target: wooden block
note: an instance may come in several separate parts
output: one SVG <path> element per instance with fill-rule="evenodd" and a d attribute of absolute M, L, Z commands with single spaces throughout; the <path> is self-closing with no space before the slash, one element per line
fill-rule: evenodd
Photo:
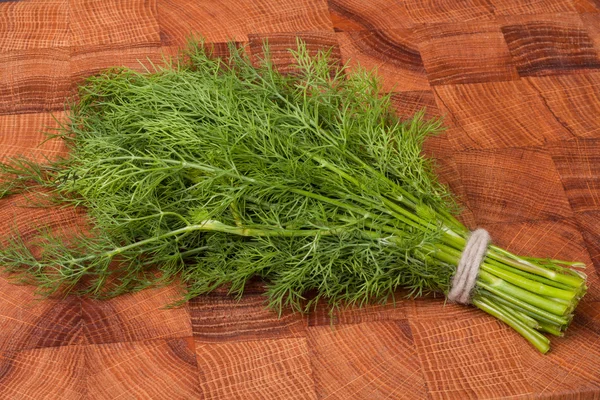
<path fill-rule="evenodd" d="M 385 30 L 401 28 L 409 28 L 413 27 L 415 23 L 409 15 L 404 2 L 392 2 L 385 0 L 370 1 L 366 2 L 358 0 L 329 0 L 328 3 L 333 24 L 335 31 Z"/>
<path fill-rule="evenodd" d="M 574 319 L 574 323 L 579 326 L 590 330 L 594 332 L 600 336 L 600 302 L 583 301 L 578 307 Z"/>
<path fill-rule="evenodd" d="M 44 48 L 66 47 L 70 45 L 69 14 L 69 9 L 67 1 L 28 1 L 26 2 L 1 2 L 0 7 L 0 51 L 22 50 Z"/>
<path fill-rule="evenodd" d="M 196 343 L 196 354 L 198 362 L 200 388 L 203 398 L 218 399 L 316 399 L 308 347 L 306 338 L 290 338 L 288 339 L 222 343 Z"/>
<path fill-rule="evenodd" d="M 596 269 L 597 274 L 600 275 L 600 224 L 597 223 L 600 219 L 600 210 L 593 211 L 583 212 L 576 213 L 576 218 L 592 260 Z"/>
<path fill-rule="evenodd" d="M 459 214 L 458 218 L 465 226 L 473 228 L 477 226 L 474 214 L 470 204 L 468 194 L 465 188 L 456 162 L 452 156 L 442 156 L 445 154 L 451 154 L 441 150 L 435 149 L 434 157 L 436 157 L 433 161 L 435 174 L 441 183 L 446 186 L 454 197 L 457 203 L 456 205 L 458 209 L 456 210 Z M 432 151 L 432 149 L 426 147 L 426 151 Z"/>
<path fill-rule="evenodd" d="M 0 74 L 0 114 L 60 111 L 64 109 L 65 98 L 70 94 L 69 61 L 69 51 L 65 48 L 36 49 L 0 52 L 0 64 L 2 68 L 2 74 Z"/>
<path fill-rule="evenodd" d="M 369 71 L 375 71 L 381 79 L 383 92 L 396 92 L 429 90 L 429 85 L 418 46 L 418 36 L 411 30 L 394 29 L 385 31 L 369 31 L 345 32 L 337 34 L 344 63 L 348 62 L 351 68 L 359 66 Z"/>
<path fill-rule="evenodd" d="M 567 196 L 574 211 L 579 212 L 600 210 L 600 139 L 578 139 L 578 140 L 562 142 L 553 144 L 549 147 L 554 163 L 559 174 Z"/>
<path fill-rule="evenodd" d="M 157 20 L 156 0 L 69 0 L 69 5 L 72 36 L 72 45 L 76 47 L 85 47 L 99 45 L 136 44 L 160 45 L 160 32 Z"/>
<path fill-rule="evenodd" d="M 47 204 L 43 207 L 39 206 L 45 204 L 43 198 L 36 195 L 16 194 L 1 200 L 0 215 L 0 242 L 3 246 L 8 239 L 16 234 L 26 243 L 28 243 L 46 231 L 50 231 L 59 235 L 63 236 L 85 228 L 87 222 L 84 210 L 80 208 L 76 209 L 72 207 L 63 207 Z M 38 206 L 32 207 L 36 202 Z"/>
<path fill-rule="evenodd" d="M 573 0 L 573 3 L 578 13 L 596 13 L 600 12 L 600 4 L 595 0 Z"/>
<path fill-rule="evenodd" d="M 160 46 L 148 45 L 133 46 L 127 45 L 121 45 L 117 46 L 93 46 L 85 48 L 80 48 L 72 53 L 71 64 L 71 79 L 74 92 L 75 87 L 83 82 L 87 77 L 95 75 L 106 69 L 114 67 L 127 67 L 140 72 L 144 72 L 148 70 L 153 71 L 153 65 L 161 65 L 164 55 Z"/>
<path fill-rule="evenodd" d="M 518 16 L 505 18 L 502 24 L 502 31 L 507 42 L 515 64 L 520 76 L 538 76 L 579 72 L 583 70 L 600 70 L 600 59 L 597 51 L 580 18 L 577 14 L 563 14 L 561 15 L 537 16 Z"/>
<path fill-rule="evenodd" d="M 446 24 L 438 24 L 428 25 L 421 30 L 423 39 L 419 47 L 428 78 L 432 85 L 471 83 L 513 80 L 520 78 L 512 62 L 510 53 L 499 26 L 494 22 L 481 22 Z"/>
<path fill-rule="evenodd" d="M 433 91 L 429 90 L 424 90 L 420 91 L 406 91 L 396 92 L 391 95 L 391 104 L 395 112 L 403 119 L 409 119 L 416 113 L 422 110 L 425 110 L 424 118 L 429 119 L 441 117 L 441 112 L 437 105 Z"/>
<path fill-rule="evenodd" d="M 64 346 L 57 348 L 50 348 L 27 350 L 16 352 L 4 353 L 0 355 L 0 370 L 2 397 L 9 399 L 55 399 L 76 400 L 84 398 L 86 391 L 84 377 L 86 367 L 82 346 Z"/>
<path fill-rule="evenodd" d="M 86 398 L 97 399 L 133 398 L 138 399 L 179 399 L 184 400 L 202 398 L 198 385 L 198 371 L 194 351 L 193 341 L 189 338 L 177 338 L 177 339 L 84 346 L 84 350 L 86 365 L 85 381 L 87 392 Z"/>
<path fill-rule="evenodd" d="M 52 113 L 39 113 L 17 114 L 0 115 L 0 159 L 21 156 L 26 156 L 39 162 L 50 159 L 66 155 L 66 146 L 63 140 L 57 139 L 48 140 L 46 133 L 53 133 L 53 129 L 58 128 L 60 122 L 66 121 L 66 117 L 64 112 L 56 112 Z"/>
<path fill-rule="evenodd" d="M 328 326 L 310 327 L 309 332 L 309 342 L 316 389 L 318 398 L 337 399 L 382 399 L 386 398 L 403 399 L 419 399 L 428 397 L 426 384 L 423 378 L 423 370 L 415 349 L 411 328 L 406 320 L 373 322 L 332 327 Z"/>
<path fill-rule="evenodd" d="M 561 13 L 576 12 L 577 10 L 575 6 L 571 0 L 541 0 L 531 1 L 509 0 L 490 0 L 490 6 L 493 7 L 494 14 L 498 16 L 515 15 L 540 14 L 554 14 Z"/>
<path fill-rule="evenodd" d="M 491 317 L 484 315 L 480 317 L 470 317 L 462 319 L 411 319 L 410 324 L 429 397 L 433 399 L 463 399 L 492 398 L 500 393 L 506 397 L 532 394 L 531 384 L 522 371 L 524 366 L 520 357 L 521 352 L 529 345 L 517 333 Z"/>
<path fill-rule="evenodd" d="M 428 24 L 446 22 L 462 22 L 478 20 L 494 20 L 494 15 L 493 10 L 487 1 L 481 0 L 468 0 L 464 1 L 444 0 L 405 0 L 406 7 L 410 16 L 415 22 Z"/>
<path fill-rule="evenodd" d="M 165 308 L 182 297 L 182 288 L 174 284 L 167 287 L 154 289 L 147 289 L 137 293 L 124 295 L 108 300 L 95 300 L 87 298 L 82 299 L 82 311 L 86 344 L 95 344 L 138 341 L 153 339 L 163 339 L 192 336 L 192 326 L 188 307 Z"/>
<path fill-rule="evenodd" d="M 325 303 L 318 305 L 308 316 L 308 326 L 326 326 L 356 324 L 367 322 L 382 321 L 394 321 L 406 319 L 406 308 L 409 307 L 411 302 L 405 298 L 407 293 L 399 291 L 395 294 L 395 298 L 390 300 L 384 304 L 379 303 L 366 305 L 362 307 L 349 305 L 332 309 L 330 305 Z"/>
<path fill-rule="evenodd" d="M 272 62 L 276 69 L 282 73 L 291 72 L 294 70 L 291 66 L 295 61 L 290 50 L 297 50 L 298 46 L 298 40 L 300 40 L 305 44 L 308 51 L 311 56 L 316 56 L 318 52 L 330 52 L 330 61 L 332 70 L 341 66 L 341 56 L 336 36 L 333 32 L 304 32 L 302 33 L 292 33 L 249 34 L 249 48 L 253 62 L 258 64 L 264 57 L 263 45 L 267 44 Z"/>
<path fill-rule="evenodd" d="M 527 82 L 537 90 L 552 113 L 574 136 L 585 138 L 600 138 L 600 119 L 596 117 L 600 112 L 600 72 L 592 73 L 526 78 Z"/>
<path fill-rule="evenodd" d="M 476 84 L 435 86 L 435 92 L 442 112 L 447 114 L 445 121 L 449 127 L 448 137 L 455 150 L 474 149 L 486 149 L 512 147 L 535 146 L 563 139 L 572 139 L 572 135 L 552 114 L 536 90 L 520 81 L 507 81 Z"/>
<path fill-rule="evenodd" d="M 594 47 L 597 54 L 600 54 L 600 2 L 597 6 L 597 11 L 593 13 L 586 13 L 579 15 L 587 32 L 594 44 Z"/>
<path fill-rule="evenodd" d="M 476 221 L 480 224 L 488 224 L 498 222 L 510 222 L 571 217 L 572 213 L 560 179 L 549 154 L 545 151 L 534 148 L 525 149 L 518 148 L 490 151 L 471 151 L 458 153 L 454 156 L 464 189 Z"/>
<path fill-rule="evenodd" d="M 158 13 L 161 31 L 162 45 L 183 44 L 192 34 L 204 37 L 207 42 L 247 41 L 249 33 L 296 32 L 317 31 L 331 31 L 332 27 L 326 0 L 286 0 L 275 2 L 264 0 L 249 2 L 211 0 L 200 2 L 193 0 L 166 0 L 158 2 Z"/>
<path fill-rule="evenodd" d="M 564 337 L 552 337 L 551 349 L 545 356 L 541 356 L 532 346 L 526 346 L 521 349 L 520 356 L 523 367 L 523 371 L 537 398 L 556 399 L 580 398 L 584 399 L 597 397 L 600 389 L 600 351 L 598 345 L 600 334 L 581 325 L 577 318 L 569 328 Z"/>
<path fill-rule="evenodd" d="M 3 276 L 0 279 L 0 327 L 0 353 L 37 348 L 83 344 L 81 305 L 79 299 L 75 297 L 70 297 L 60 300 L 42 299 L 35 294 L 35 286 L 20 286 Z"/>
<path fill-rule="evenodd" d="M 239 299 L 227 294 L 227 290 L 221 289 L 210 294 L 196 297 L 189 302 L 190 312 L 194 337 L 197 342 L 208 342 L 262 340 L 281 338 L 296 338 L 305 336 L 306 319 L 299 313 L 293 313 L 289 310 L 284 311 L 281 316 L 273 310 L 267 308 L 264 284 L 257 281 L 252 283 L 246 288 L 244 296 Z"/>

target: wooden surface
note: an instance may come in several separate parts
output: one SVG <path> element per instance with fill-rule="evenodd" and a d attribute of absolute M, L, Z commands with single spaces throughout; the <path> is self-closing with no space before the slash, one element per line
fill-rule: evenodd
<path fill-rule="evenodd" d="M 600 399 L 600 93 L 600 2 L 596 0 L 247 0 L 1 0 L 0 5 L 0 156 L 24 153 L 36 158 L 64 153 L 60 143 L 43 141 L 39 131 L 64 117 L 63 102 L 80 80 L 106 67 L 123 64 L 141 70 L 141 62 L 160 61 L 162 53 L 174 53 L 191 31 L 202 33 L 209 42 L 238 41 L 256 52 L 267 38 L 282 69 L 290 59 L 284 50 L 300 36 L 314 49 L 333 47 L 334 56 L 353 65 L 377 68 L 399 112 L 408 115 L 426 105 L 428 115 L 445 115 L 446 133 L 427 142 L 426 152 L 438 160 L 438 173 L 462 199 L 466 224 L 490 229 L 494 242 L 519 253 L 585 261 L 591 288 L 565 338 L 553 339 L 551 353 L 540 355 L 508 327 L 472 308 L 444 305 L 442 299 L 426 299 L 338 312 L 332 317 L 323 309 L 306 316 L 286 314 L 280 319 L 265 309 L 258 284 L 239 303 L 220 293 L 198 298 L 178 310 L 162 308 L 178 295 L 178 286 L 148 291 L 103 302 L 76 298 L 39 301 L 31 287 L 15 286 L 0 276 L 0 398 L 5 399 L 440 399 L 499 398 Z M 22 228 L 48 222 L 68 228 L 75 225 L 77 215 L 67 210 L 23 209 L 22 199 L 12 198 L 0 201 L 0 232 L 7 234 L 15 222 Z"/>

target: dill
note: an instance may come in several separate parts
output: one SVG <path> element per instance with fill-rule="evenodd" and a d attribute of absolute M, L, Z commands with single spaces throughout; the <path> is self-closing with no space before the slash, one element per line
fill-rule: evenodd
<path fill-rule="evenodd" d="M 296 62 L 291 74 L 281 74 L 273 67 L 265 47 L 265 58 L 255 67 L 243 50 L 232 46 L 228 59 L 213 58 L 207 45 L 191 42 L 182 56 L 151 73 L 140 73 L 127 69 L 112 69 L 86 80 L 68 114 L 69 121 L 55 134 L 69 144 L 68 157 L 41 165 L 19 157 L 1 165 L 1 196 L 44 188 L 57 203 L 85 208 L 93 224 L 88 234 L 66 239 L 42 228 L 36 240 L 41 252 L 37 254 L 16 233 L 0 252 L 2 267 L 38 285 L 42 294 L 69 293 L 109 297 L 181 279 L 188 286 L 182 302 L 227 284 L 231 293 L 241 295 L 248 280 L 258 277 L 266 281 L 268 305 L 277 311 L 286 308 L 307 312 L 319 301 L 327 301 L 333 306 L 388 300 L 399 288 L 408 289 L 410 297 L 447 291 L 469 231 L 454 217 L 458 208 L 448 190 L 435 179 L 430 162 L 421 155 L 423 140 L 441 129 L 440 120 L 425 120 L 422 113 L 405 122 L 392 113 L 389 95 L 381 95 L 378 79 L 364 70 L 348 74 L 344 67 L 333 67 L 327 52 L 311 57 L 302 42 L 292 53 Z M 543 353 L 549 349 L 548 339 L 537 331 L 561 335 L 570 322 L 574 308 L 586 290 L 584 276 L 565 267 L 576 263 L 518 257 L 491 245 L 479 276 L 472 304 L 511 325 Z"/>

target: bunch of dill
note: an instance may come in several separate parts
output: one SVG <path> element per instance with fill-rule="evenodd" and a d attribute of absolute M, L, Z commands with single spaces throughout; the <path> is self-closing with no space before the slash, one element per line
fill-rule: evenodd
<path fill-rule="evenodd" d="M 389 95 L 382 95 L 377 78 L 362 70 L 348 75 L 343 67 L 333 68 L 326 52 L 311 57 L 302 43 L 293 53 L 296 63 L 291 74 L 278 74 L 268 55 L 255 67 L 243 50 L 231 46 L 228 59 L 213 58 L 206 46 L 192 43 L 181 58 L 145 75 L 126 69 L 114 69 L 88 79 L 68 114 L 69 120 L 57 135 L 69 144 L 69 156 L 43 166 L 20 158 L 2 165 L 2 195 L 43 187 L 60 203 L 85 208 L 93 224 L 90 233 L 66 240 L 40 228 L 39 254 L 16 235 L 0 253 L 0 263 L 11 272 L 22 272 L 47 294 L 62 291 L 111 297 L 180 278 L 188 285 L 185 300 L 228 284 L 231 292 L 240 295 L 248 281 L 256 276 L 266 280 L 268 304 L 279 311 L 288 306 L 304 312 L 322 298 L 334 305 L 384 301 L 401 287 L 415 297 L 431 292 L 446 293 L 469 231 L 452 216 L 456 208 L 446 188 L 436 181 L 429 162 L 420 154 L 424 139 L 440 130 L 440 121 L 423 119 L 421 113 L 404 122 L 391 111 Z M 568 324 L 572 310 L 585 290 L 585 279 L 556 263 L 517 257 L 493 247 L 489 250 L 487 266 L 503 269 L 500 273 L 488 270 L 479 282 L 474 304 L 510 324 L 534 344 L 544 341 L 518 329 L 535 318 L 512 288 L 496 291 L 508 279 L 502 271 L 519 269 L 517 263 L 535 265 L 520 276 L 568 293 L 565 307 L 555 310 L 558 320 L 548 317 L 529 330 L 545 339 L 537 330 L 561 334 Z M 556 281 L 540 268 L 565 277 Z M 546 343 L 535 346 L 547 351 Z M 510 307 L 510 296 L 518 301 Z"/>

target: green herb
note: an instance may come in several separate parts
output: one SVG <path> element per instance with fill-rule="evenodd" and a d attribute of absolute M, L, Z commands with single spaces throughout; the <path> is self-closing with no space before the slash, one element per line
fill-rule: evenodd
<path fill-rule="evenodd" d="M 391 111 L 389 95 L 381 95 L 378 79 L 363 70 L 349 74 L 322 52 L 312 58 L 302 43 L 294 53 L 296 64 L 291 74 L 278 74 L 267 55 L 256 68 L 242 50 L 231 46 L 228 59 L 213 58 L 206 46 L 193 42 L 181 58 L 144 75 L 127 69 L 113 69 L 86 81 L 69 113 L 69 122 L 56 134 L 69 144 L 69 157 L 41 165 L 19 158 L 2 165 L 1 195 L 43 189 L 56 203 L 86 208 L 92 222 L 90 233 L 67 239 L 44 228 L 31 245 L 15 234 L 0 253 L 1 265 L 38 285 L 44 294 L 72 292 L 105 298 L 182 278 L 188 287 L 184 300 L 229 284 L 230 292 L 241 295 L 247 282 L 256 276 L 266 280 L 269 306 L 280 311 L 287 307 L 306 312 L 322 299 L 334 306 L 388 300 L 400 288 L 408 289 L 410 296 L 447 292 L 469 232 L 454 216 L 457 209 L 447 189 L 436 181 L 429 161 L 420 154 L 424 139 L 440 130 L 440 121 L 424 119 L 422 113 L 404 122 Z M 544 353 L 549 349 L 549 340 L 537 331 L 561 335 L 571 320 L 573 311 L 586 289 L 584 275 L 564 267 L 580 264 L 520 257 L 490 245 L 477 282 L 473 304 L 510 325 Z"/>

